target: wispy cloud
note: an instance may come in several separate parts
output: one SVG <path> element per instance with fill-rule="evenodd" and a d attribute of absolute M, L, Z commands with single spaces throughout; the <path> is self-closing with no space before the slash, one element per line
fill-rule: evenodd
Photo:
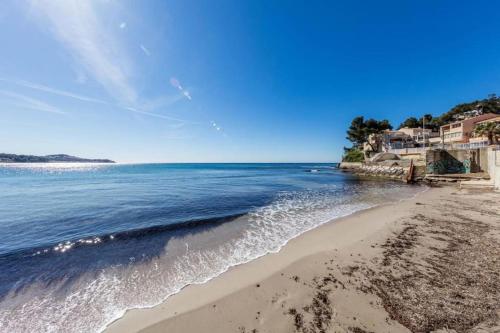
<path fill-rule="evenodd" d="M 148 56 L 150 56 L 151 53 L 150 52 L 145 46 L 141 44 L 140 47 L 143 52 Z"/>
<path fill-rule="evenodd" d="M 186 123 L 197 124 L 197 123 L 184 120 L 179 118 L 173 117 L 166 115 L 155 113 L 144 111 L 129 107 L 131 108 L 127 108 L 128 110 L 132 112 L 149 116 L 163 119 L 170 120 L 178 122 L 185 124 Z"/>
<path fill-rule="evenodd" d="M 163 96 L 141 103 L 141 107 L 140 108 L 145 111 L 153 111 L 155 110 L 167 108 L 173 105 L 184 98 L 184 96 L 181 92 L 172 96 Z"/>
<path fill-rule="evenodd" d="M 36 90 L 53 94 L 61 96 L 75 99 L 83 101 L 88 102 L 103 104 L 108 104 L 107 102 L 97 99 L 66 91 L 57 89 L 44 85 L 22 80 L 8 80 L 0 77 L 0 81 L 10 83 L 24 87 Z"/>
<path fill-rule="evenodd" d="M 34 110 L 52 113 L 60 114 L 64 114 L 67 112 L 62 111 L 58 108 L 43 101 L 30 97 L 20 94 L 9 91 L 4 90 L 0 90 L 0 94 L 6 97 L 11 100 L 11 104 L 21 108 Z"/>
<path fill-rule="evenodd" d="M 31 0 L 30 16 L 36 18 L 43 27 L 47 27 L 50 33 L 63 45 L 74 60 L 73 66 L 81 79 L 80 82 L 84 82 L 88 79 L 95 79 L 117 102 L 108 102 L 40 84 L 19 80 L 10 82 L 24 87 L 93 103 L 99 103 L 121 108 L 141 115 L 185 123 L 193 123 L 182 119 L 155 112 L 172 104 L 183 97 L 191 100 L 191 96 L 187 90 L 181 88 L 179 95 L 163 97 L 151 101 L 139 97 L 131 82 L 134 66 L 121 40 L 126 35 L 117 33 L 116 24 L 114 29 L 103 21 L 106 17 L 106 11 L 113 11 L 114 1 L 47 0 Z M 140 43 L 140 49 L 148 56 L 152 55 L 150 50 Z M 127 23 L 123 21 L 117 25 L 121 29 L 127 28 Z"/>
<path fill-rule="evenodd" d="M 33 0 L 31 13 L 35 13 L 46 23 L 53 34 L 68 50 L 77 63 L 85 68 L 86 72 L 98 82 L 115 98 L 122 104 L 133 104 L 137 98 L 137 93 L 128 80 L 131 70 L 131 64 L 118 39 L 113 35 L 111 30 L 105 28 L 100 19 L 96 10 L 96 2 L 73 0 Z M 113 3 L 104 3 L 103 6 L 111 6 Z"/>
<path fill-rule="evenodd" d="M 28 81 L 16 79 L 10 79 L 0 78 L 0 82 L 4 82 L 39 91 L 78 100 L 85 102 L 101 104 L 119 108 L 132 112 L 151 117 L 174 121 L 178 127 L 181 122 L 182 126 L 186 123 L 196 124 L 195 123 L 178 118 L 152 112 L 153 111 L 170 106 L 182 99 L 184 95 L 180 93 L 173 96 L 164 96 L 142 103 L 138 106 L 134 107 L 119 105 L 94 98 L 71 92 Z M 48 104 L 42 101 L 20 94 L 4 90 L 0 90 L 0 94 L 25 102 L 21 105 L 16 103 L 17 106 L 49 112 L 64 113 L 55 107 Z"/>

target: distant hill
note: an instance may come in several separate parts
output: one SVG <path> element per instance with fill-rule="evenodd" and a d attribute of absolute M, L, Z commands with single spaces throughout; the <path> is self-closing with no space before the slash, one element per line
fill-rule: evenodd
<path fill-rule="evenodd" d="M 107 159 L 87 159 L 68 155 L 64 154 L 59 154 L 42 156 L 26 155 L 20 155 L 12 154 L 0 153 L 0 163 L 40 163 L 63 162 L 72 162 L 95 163 L 115 163 L 114 161 Z"/>

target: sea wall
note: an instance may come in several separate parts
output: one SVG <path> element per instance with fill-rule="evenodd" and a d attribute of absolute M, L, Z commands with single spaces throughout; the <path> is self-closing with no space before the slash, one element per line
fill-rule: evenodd
<path fill-rule="evenodd" d="M 373 165 L 372 165 L 364 165 L 357 169 L 355 173 L 366 176 L 371 176 L 387 178 L 393 179 L 402 180 L 406 179 L 406 176 L 408 172 L 409 168 L 398 166 Z"/>
<path fill-rule="evenodd" d="M 361 176 L 366 176 L 375 177 L 405 181 L 410 167 L 404 165 L 402 166 L 397 163 L 403 164 L 407 164 L 400 161 L 393 161 L 392 165 L 386 163 L 385 165 L 382 163 L 359 163 L 355 165 L 351 163 L 341 163 L 339 167 L 344 170 L 354 173 Z"/>
<path fill-rule="evenodd" d="M 465 150 L 461 149 L 453 149 L 447 150 L 439 149 L 426 151 L 426 158 L 427 174 L 447 174 L 460 173 L 483 172 L 487 171 L 488 167 L 488 156 L 486 147 L 479 149 L 469 149 Z"/>
<path fill-rule="evenodd" d="M 430 150 L 426 151 L 426 174 L 444 174 L 461 173 L 465 173 L 466 169 L 463 162 L 465 160 L 464 156 L 458 156 L 457 157 L 458 153 L 452 154 L 446 150 L 439 149 L 435 150 Z"/>

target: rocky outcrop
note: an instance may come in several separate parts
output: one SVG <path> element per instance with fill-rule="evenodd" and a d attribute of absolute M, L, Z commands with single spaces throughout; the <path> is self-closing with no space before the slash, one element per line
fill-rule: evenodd
<path fill-rule="evenodd" d="M 339 166 L 340 169 L 348 170 L 351 169 L 355 169 L 359 168 L 364 164 L 360 162 L 341 162 Z"/>

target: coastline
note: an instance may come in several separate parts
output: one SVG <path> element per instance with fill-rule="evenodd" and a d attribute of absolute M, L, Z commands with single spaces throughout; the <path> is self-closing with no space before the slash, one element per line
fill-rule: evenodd
<path fill-rule="evenodd" d="M 277 253 L 271 253 L 247 263 L 232 267 L 217 277 L 205 283 L 197 285 L 189 285 L 160 304 L 150 308 L 134 309 L 127 311 L 124 316 L 113 322 L 106 328 L 105 332 L 137 332 L 157 323 L 174 318 L 191 311 L 202 308 L 207 305 L 251 286 L 261 281 L 307 257 L 328 251 L 344 249 L 379 233 L 386 235 L 390 224 L 406 215 L 407 207 L 415 206 L 414 201 L 427 193 L 448 191 L 448 189 L 434 189 L 423 190 L 415 197 L 401 201 L 369 208 L 344 217 L 339 218 L 311 230 L 291 240 Z M 390 222 L 386 219 L 388 210 L 391 214 Z M 398 208 L 395 212 L 394 207 Z"/>
<path fill-rule="evenodd" d="M 108 326 L 105 332 L 191 332 L 206 331 L 229 332 L 306 332 L 305 327 L 309 325 L 309 332 L 333 331 L 348 332 L 368 332 L 375 331 L 408 332 L 408 324 L 395 313 L 377 290 L 384 289 L 369 276 L 382 276 L 385 260 L 396 260 L 404 253 L 404 249 L 397 249 L 395 258 L 389 258 L 391 251 L 390 243 L 407 234 L 409 224 L 420 216 L 438 217 L 444 214 L 438 202 L 448 202 L 453 206 L 463 200 L 478 200 L 490 203 L 499 198 L 497 193 L 471 193 L 451 187 L 429 189 L 410 199 L 367 209 L 322 225 L 291 240 L 277 253 L 272 253 L 232 268 L 204 284 L 188 286 L 162 303 L 151 308 L 128 310 L 124 316 Z M 484 207 L 476 211 L 468 210 L 463 219 L 473 219 L 485 215 L 483 223 L 495 223 L 494 218 L 500 208 L 486 214 Z M 309 310 L 314 304 L 321 304 L 316 297 L 325 300 L 325 295 L 331 293 L 327 302 L 312 312 L 319 314 L 319 318 L 312 318 L 305 309 Z M 427 252 L 423 249 L 416 257 Z M 411 240 L 405 239 L 404 245 Z"/>

